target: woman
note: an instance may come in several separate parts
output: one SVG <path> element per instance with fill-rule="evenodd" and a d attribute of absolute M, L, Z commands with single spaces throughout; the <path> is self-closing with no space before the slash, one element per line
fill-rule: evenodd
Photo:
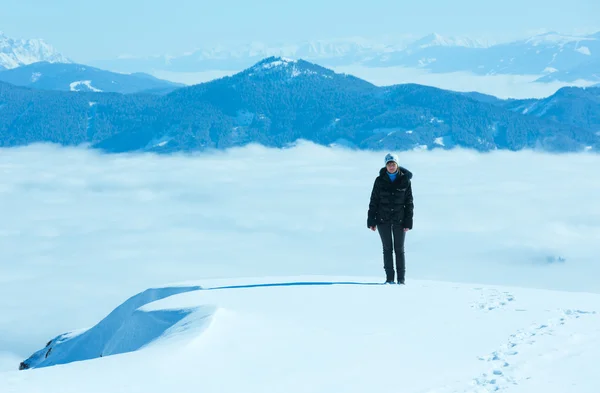
<path fill-rule="evenodd" d="M 397 156 L 393 154 L 386 154 L 385 159 L 385 167 L 380 170 L 379 175 L 375 180 L 372 191 L 369 204 L 367 226 L 372 230 L 378 229 L 382 241 L 384 268 L 386 275 L 386 284 L 394 283 L 395 276 L 392 252 L 395 251 L 396 268 L 398 284 L 405 284 L 405 265 L 404 244 L 406 231 L 413 229 L 413 199 L 411 181 L 412 173 L 406 169 L 399 166 Z"/>

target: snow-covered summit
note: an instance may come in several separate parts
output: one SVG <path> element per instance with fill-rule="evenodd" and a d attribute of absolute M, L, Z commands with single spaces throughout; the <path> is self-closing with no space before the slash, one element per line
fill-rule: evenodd
<path fill-rule="evenodd" d="M 319 75 L 326 78 L 332 78 L 336 74 L 331 70 L 309 62 L 299 59 L 293 59 L 288 57 L 272 56 L 259 61 L 243 73 L 250 77 L 255 76 L 277 75 L 287 78 L 294 78 L 303 75 Z"/>
<path fill-rule="evenodd" d="M 297 60 L 292 59 L 287 57 L 283 57 L 271 56 L 261 61 L 254 65 L 253 69 L 257 70 L 261 68 L 266 69 L 283 66 L 286 67 L 292 65 L 297 64 Z"/>
<path fill-rule="evenodd" d="M 149 289 L 128 299 L 95 326 L 56 337 L 22 364 L 23 371 L 0 372 L 0 390 L 60 392 L 128 392 L 133 390 L 151 393 L 195 391 L 328 392 L 355 392 L 384 391 L 399 383 L 403 392 L 484 392 L 519 388 L 523 391 L 565 392 L 577 380 L 577 393 L 596 392 L 594 360 L 600 347 L 599 295 L 518 288 L 413 280 L 405 286 L 383 285 L 374 277 L 292 276 L 279 278 L 227 279 L 194 282 Z"/>
<path fill-rule="evenodd" d="M 7 36 L 0 30 L 0 69 L 9 69 L 42 61 L 53 63 L 71 63 L 71 60 L 67 58 L 58 52 L 50 45 L 43 40 L 39 39 L 15 39 Z"/>

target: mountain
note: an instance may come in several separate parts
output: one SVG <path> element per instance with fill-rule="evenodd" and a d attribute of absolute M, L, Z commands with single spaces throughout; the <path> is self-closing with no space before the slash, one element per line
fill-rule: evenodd
<path fill-rule="evenodd" d="M 384 54 L 410 50 L 416 46 L 470 47 L 474 48 L 485 47 L 490 45 L 484 41 L 460 37 L 444 37 L 438 34 L 433 34 L 416 40 L 411 36 L 397 37 L 393 43 L 385 43 L 359 38 L 305 41 L 296 43 L 282 43 L 271 45 L 257 42 L 231 47 L 220 46 L 211 48 L 203 48 L 194 50 L 179 56 L 168 55 L 143 57 L 123 56 L 117 59 L 105 60 L 99 60 L 91 63 L 99 67 L 127 72 L 137 70 L 143 70 L 150 72 L 156 70 L 165 70 L 173 72 L 194 72 L 212 70 L 239 70 L 249 67 L 264 58 L 273 56 L 282 57 L 300 58 L 330 66 L 339 66 L 363 63 Z"/>
<path fill-rule="evenodd" d="M 493 104 L 503 105 L 504 103 L 508 102 L 513 99 L 504 100 L 492 95 L 471 91 L 473 92 L 458 92 L 461 94 L 481 102 Z"/>
<path fill-rule="evenodd" d="M 10 69 L 29 64 L 42 61 L 53 63 L 57 62 L 62 63 L 70 63 L 71 61 L 58 52 L 50 45 L 40 39 L 13 39 L 0 32 L 0 70 L 5 69 Z"/>
<path fill-rule="evenodd" d="M 498 391 L 524 385 L 529 392 L 561 392 L 577 380 L 577 392 L 590 393 L 598 389 L 593 364 L 600 346 L 598 318 L 600 294 L 417 280 L 406 286 L 382 285 L 371 277 L 306 277 L 290 276 L 277 279 L 262 278 L 209 280 L 153 287 L 132 296 L 91 327 L 73 330 L 49 339 L 45 345 L 21 363 L 20 370 L 0 374 L 0 384 L 15 392 L 115 392 L 142 391 L 150 393 L 200 391 L 216 392 L 243 391 L 278 392 L 360 392 L 389 390 L 390 375 L 402 384 L 402 392 L 421 392 Z M 402 352 L 390 351 L 390 342 Z M 462 323 L 439 323 L 458 319 Z"/>
<path fill-rule="evenodd" d="M 596 82 L 600 81 L 600 56 L 598 58 L 587 60 L 571 68 L 566 69 L 562 71 L 556 71 L 538 79 L 537 82 L 548 82 L 559 81 L 574 82 L 578 80 L 586 80 Z"/>
<path fill-rule="evenodd" d="M 86 65 L 42 62 L 38 62 L 8 70 L 0 71 L 0 80 L 15 85 L 50 90 L 79 91 L 131 93 L 147 91 L 164 94 L 184 85 L 158 79 L 150 75 L 141 73 L 123 74 L 106 71 Z"/>
<path fill-rule="evenodd" d="M 508 109 L 532 116 L 546 119 L 576 127 L 600 131 L 600 87 L 583 88 L 567 87 L 559 89 L 553 96 L 538 100 L 517 100 L 507 101 L 501 104 Z"/>
<path fill-rule="evenodd" d="M 497 44 L 476 39 L 447 37 L 434 33 L 417 39 L 405 37 L 393 43 L 383 43 L 357 38 L 344 40 L 316 41 L 289 44 L 269 45 L 257 43 L 231 48 L 223 47 L 198 49 L 180 56 L 159 56 L 144 58 L 124 57 L 120 59 L 92 63 L 102 68 L 123 71 L 143 70 L 149 72 L 160 70 L 175 72 L 194 72 L 210 70 L 243 70 L 263 58 L 273 56 L 300 58 L 333 67 L 359 64 L 370 67 L 385 67 L 398 66 L 425 69 L 435 73 L 470 72 L 479 75 L 510 74 L 519 75 L 543 75 L 539 82 L 554 81 L 573 82 L 573 70 L 577 70 L 577 78 L 592 80 L 597 80 L 598 71 L 594 66 L 600 59 L 600 33 L 582 36 L 572 36 L 551 32 L 521 40 Z"/>
<path fill-rule="evenodd" d="M 408 149 L 466 147 L 484 151 L 499 149 L 517 150 L 531 148 L 553 151 L 579 151 L 590 147 L 597 151 L 600 142 L 594 129 L 563 123 L 555 119 L 521 113 L 493 102 L 484 102 L 464 94 L 413 84 L 379 87 L 351 75 L 341 74 L 307 61 L 270 57 L 237 74 L 202 84 L 177 89 L 167 95 L 66 92 L 36 90 L 0 83 L 0 140 L 1 146 L 13 146 L 43 141 L 64 144 L 87 144 L 111 152 L 148 150 L 162 152 L 187 151 L 237 146 L 253 143 L 282 147 L 303 139 L 326 145 L 339 144 L 361 149 Z"/>
<path fill-rule="evenodd" d="M 300 58 L 330 65 L 340 65 L 356 63 L 390 48 L 386 45 L 359 38 L 352 39 L 326 40 L 305 41 L 297 43 L 280 43 L 276 45 L 272 45 L 256 42 L 248 44 L 230 47 L 221 46 L 197 49 L 179 56 L 168 55 L 143 57 L 123 56 L 116 59 L 100 60 L 90 63 L 105 69 L 112 69 L 125 72 L 140 70 L 151 72 L 155 70 L 165 70 L 173 72 L 194 72 L 212 70 L 230 70 L 238 71 L 249 67 L 267 57 L 283 57 Z"/>
<path fill-rule="evenodd" d="M 558 71 L 571 69 L 591 60 L 600 60 L 600 41 L 597 35 L 578 37 L 565 36 L 554 33 L 548 33 L 523 40 L 495 45 L 488 47 L 448 46 L 434 43 L 412 46 L 410 51 L 405 50 L 383 54 L 364 63 L 370 66 L 393 66 L 418 67 L 439 73 L 467 71 L 482 75 L 505 74 L 549 74 Z M 584 79 L 589 78 L 590 74 L 584 74 Z M 556 74 L 560 81 L 560 74 Z"/>

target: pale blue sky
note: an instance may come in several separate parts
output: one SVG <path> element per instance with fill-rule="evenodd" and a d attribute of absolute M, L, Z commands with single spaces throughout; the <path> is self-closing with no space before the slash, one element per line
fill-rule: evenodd
<path fill-rule="evenodd" d="M 234 42 L 265 41 L 297 41 L 350 36 L 377 37 L 385 35 L 408 34 L 424 35 L 435 32 L 445 35 L 467 35 L 473 38 L 482 37 L 500 40 L 524 36 L 543 30 L 552 30 L 565 33 L 600 30 L 600 0 L 509 0 L 492 2 L 481 0 L 423 0 L 418 4 L 414 1 L 370 0 L 305 0 L 293 2 L 278 0 L 222 0 L 210 3 L 196 0 L 107 0 L 90 2 L 78 0 L 0 0 L 0 31 L 14 38 L 43 38 L 61 52 L 77 61 L 112 58 L 122 54 L 140 55 L 167 54 L 175 55 L 203 46 Z"/>

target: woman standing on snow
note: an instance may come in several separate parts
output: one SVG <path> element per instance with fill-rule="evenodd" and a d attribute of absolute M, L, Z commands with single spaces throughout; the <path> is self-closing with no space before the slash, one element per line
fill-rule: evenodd
<path fill-rule="evenodd" d="M 404 244 L 406 232 L 413 227 L 413 199 L 411 182 L 412 174 L 409 170 L 399 166 L 397 156 L 393 154 L 386 154 L 385 159 L 385 167 L 380 169 L 379 175 L 375 180 L 371 194 L 368 212 L 367 226 L 373 231 L 377 228 L 381 238 L 383 249 L 383 258 L 387 284 L 394 283 L 395 276 L 392 252 L 395 251 L 398 284 L 405 284 L 405 263 Z"/>

